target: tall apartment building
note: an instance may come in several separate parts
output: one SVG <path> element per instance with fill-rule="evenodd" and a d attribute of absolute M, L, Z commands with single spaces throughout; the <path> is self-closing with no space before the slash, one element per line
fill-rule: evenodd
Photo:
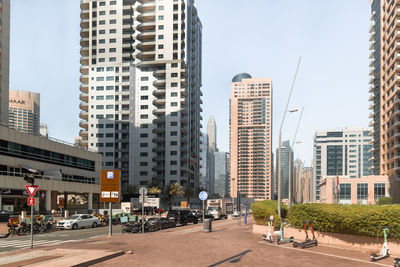
<path fill-rule="evenodd" d="M 209 142 L 209 147 L 210 153 L 213 153 L 217 151 L 217 144 L 216 140 L 217 136 L 217 128 L 215 120 L 213 116 L 211 115 L 208 121 L 207 126 L 207 131 Z"/>
<path fill-rule="evenodd" d="M 259 200 L 266 199 L 271 199 L 272 193 L 271 181 L 272 173 L 272 80 L 269 78 L 252 78 L 248 73 L 241 73 L 233 77 L 231 85 L 230 108 L 230 189 L 231 197 L 237 197 L 237 191 L 239 190 L 241 195 Z"/>
<path fill-rule="evenodd" d="M 229 190 L 228 186 L 229 182 L 228 183 L 229 177 L 229 168 L 228 164 L 229 160 L 229 153 L 223 152 L 215 152 L 214 155 L 214 188 L 213 192 L 218 195 L 222 197 L 226 196 L 228 194 Z"/>
<path fill-rule="evenodd" d="M 202 26 L 193 0 L 115 0 L 111 1 L 91 0 L 81 0 L 81 71 L 80 119 L 82 144 L 91 149 L 97 149 L 103 156 L 103 169 L 121 169 L 122 191 L 126 190 L 128 184 L 144 186 L 154 183 L 165 185 L 171 182 L 178 182 L 185 187 L 189 186 L 193 188 L 198 187 L 199 168 L 201 104 L 201 52 Z"/>
<path fill-rule="evenodd" d="M 318 185 L 322 177 L 327 176 L 334 176 L 338 175 L 343 176 L 347 176 L 351 178 L 359 178 L 373 174 L 372 163 L 369 159 L 373 156 L 371 149 L 374 146 L 371 144 L 372 138 L 369 129 L 358 127 L 348 127 L 341 130 L 331 130 L 317 131 L 314 136 L 314 153 L 313 160 L 314 164 L 313 177 L 313 191 L 312 195 L 313 201 L 319 201 L 319 190 Z"/>
<path fill-rule="evenodd" d="M 312 193 L 313 183 L 312 185 L 313 177 L 313 167 L 304 167 L 302 172 L 301 179 L 301 191 L 302 195 L 300 203 L 309 203 L 313 201 L 312 198 Z"/>
<path fill-rule="evenodd" d="M 204 131 L 200 137 L 200 170 L 199 187 L 208 192 L 210 192 L 209 177 L 209 152 L 208 147 L 209 149 L 208 140 L 208 136 Z"/>
<path fill-rule="evenodd" d="M 40 94 L 26 91 L 9 90 L 9 122 L 8 120 L 9 127 L 17 130 L 23 132 L 39 135 L 40 127 Z"/>
<path fill-rule="evenodd" d="M 9 120 L 8 115 L 9 103 L 9 55 L 10 33 L 10 0 L 0 0 L 0 123 L 7 124 Z"/>
<path fill-rule="evenodd" d="M 400 133 L 400 105 L 399 76 L 400 67 L 399 58 L 399 49 L 400 45 L 398 41 L 400 34 L 399 18 L 400 10 L 400 2 L 393 0 L 372 0 L 371 5 L 370 49 L 370 77 L 369 86 L 370 99 L 370 114 L 373 140 L 373 156 L 371 158 L 375 175 L 393 175 L 400 179 L 400 141 L 399 137 Z"/>
<path fill-rule="evenodd" d="M 282 142 L 281 150 L 282 154 L 281 159 L 281 199 L 289 199 L 289 168 L 292 167 L 293 169 L 293 151 L 290 145 L 290 141 L 288 140 Z M 279 150 L 277 147 L 276 152 L 275 166 L 274 185 L 274 191 L 278 196 L 278 182 Z M 293 171 L 291 171 L 291 181 L 292 193 L 293 191 L 293 184 L 294 178 Z M 289 161 L 290 158 L 290 163 Z"/>

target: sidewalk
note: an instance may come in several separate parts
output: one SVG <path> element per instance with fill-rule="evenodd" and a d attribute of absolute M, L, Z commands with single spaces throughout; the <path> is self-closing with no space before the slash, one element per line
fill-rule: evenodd
<path fill-rule="evenodd" d="M 212 223 L 213 233 L 203 233 L 201 224 L 168 229 L 160 231 L 142 234 L 130 234 L 116 235 L 112 237 L 102 236 L 72 243 L 66 243 L 53 248 L 37 248 L 32 252 L 28 249 L 21 250 L 11 253 L 0 254 L 0 266 L 25 266 L 22 260 L 27 260 L 34 255 L 38 261 L 30 266 L 76 266 L 78 260 L 87 260 L 107 254 L 118 255 L 106 260 L 98 258 L 96 266 L 133 266 L 137 265 L 154 267 L 159 266 L 227 266 L 237 262 L 236 266 L 318 266 L 353 267 L 376 266 L 393 266 L 393 259 L 387 259 L 374 263 L 369 262 L 369 254 L 364 253 L 353 250 L 320 246 L 302 250 L 298 248 L 294 249 L 290 244 L 282 245 L 270 244 L 262 240 L 260 235 L 252 234 L 252 219 L 249 218 L 249 225 L 238 225 L 237 220 L 226 220 Z M 5 259 L 9 259 L 9 264 L 1 265 Z"/>

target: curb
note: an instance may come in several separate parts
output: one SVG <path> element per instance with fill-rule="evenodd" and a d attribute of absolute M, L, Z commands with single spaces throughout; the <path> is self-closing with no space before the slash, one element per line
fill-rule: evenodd
<path fill-rule="evenodd" d="M 73 267 L 83 267 L 92 265 L 108 260 L 125 254 L 124 251 L 117 251 L 113 253 L 112 254 L 95 259 L 84 262 L 70 266 Z"/>

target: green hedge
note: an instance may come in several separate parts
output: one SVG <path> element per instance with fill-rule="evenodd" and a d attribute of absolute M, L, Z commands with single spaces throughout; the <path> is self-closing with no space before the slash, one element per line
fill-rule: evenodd
<path fill-rule="evenodd" d="M 256 224 L 263 225 L 267 225 L 267 220 L 269 220 L 270 216 L 274 216 L 274 226 L 279 226 L 281 222 L 281 218 L 279 217 L 278 212 L 277 201 L 265 200 L 264 201 L 256 202 L 251 205 L 251 208 L 254 220 L 255 220 Z M 286 205 L 282 203 L 281 207 L 281 211 L 282 217 L 286 217 L 288 210 Z"/>
<path fill-rule="evenodd" d="M 400 206 L 394 205 L 387 206 L 371 205 L 355 205 L 319 204 L 314 203 L 310 204 L 300 204 L 292 206 L 288 215 L 288 220 L 291 226 L 296 228 L 303 229 L 303 220 L 312 220 L 314 221 L 313 225 L 316 230 L 323 232 L 342 233 L 362 235 L 373 236 L 382 236 L 382 230 L 377 227 L 380 226 L 386 226 L 390 227 L 388 234 L 389 237 L 396 238 L 400 238 Z"/>
<path fill-rule="evenodd" d="M 378 203 L 376 204 L 381 205 L 389 205 L 393 204 L 393 200 L 392 197 L 382 197 L 378 199 Z"/>

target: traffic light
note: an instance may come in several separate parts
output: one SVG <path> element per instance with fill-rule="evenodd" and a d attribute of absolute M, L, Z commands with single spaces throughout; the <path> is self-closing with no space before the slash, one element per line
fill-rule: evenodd
<path fill-rule="evenodd" d="M 24 180 L 28 183 L 32 184 L 33 186 L 34 182 L 34 179 L 32 175 L 26 175 L 25 173 L 24 178 Z"/>

